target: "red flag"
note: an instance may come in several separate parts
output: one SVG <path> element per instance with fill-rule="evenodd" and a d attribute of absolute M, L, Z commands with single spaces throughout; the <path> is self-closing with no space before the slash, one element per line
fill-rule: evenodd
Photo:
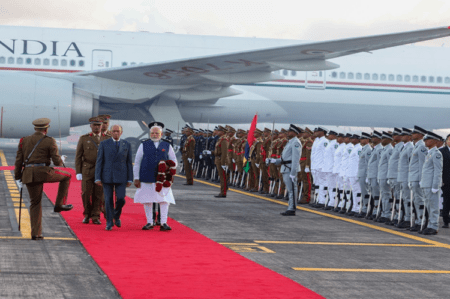
<path fill-rule="evenodd" d="M 256 113 L 253 119 L 249 130 L 247 142 L 248 142 L 249 147 L 251 147 L 255 138 L 254 136 L 254 132 L 256 128 L 257 122 L 257 115 Z"/>

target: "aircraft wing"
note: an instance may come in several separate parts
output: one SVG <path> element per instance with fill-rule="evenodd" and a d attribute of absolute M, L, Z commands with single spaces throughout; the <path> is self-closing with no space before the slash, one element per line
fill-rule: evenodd
<path fill-rule="evenodd" d="M 240 84 L 271 81 L 283 78 L 271 72 L 281 69 L 304 71 L 310 71 L 334 69 L 340 66 L 326 60 L 343 56 L 418 42 L 450 36 L 450 26 L 437 28 L 396 33 L 318 42 L 309 42 L 296 45 L 262 49 L 187 59 L 137 65 L 78 73 L 74 76 L 91 76 L 128 83 L 158 86 L 160 90 L 177 89 L 186 89 L 203 87 L 210 92 L 217 90 L 217 98 L 234 94 L 223 92 L 223 88 L 235 84 Z M 195 99 L 195 93 L 191 96 Z"/>

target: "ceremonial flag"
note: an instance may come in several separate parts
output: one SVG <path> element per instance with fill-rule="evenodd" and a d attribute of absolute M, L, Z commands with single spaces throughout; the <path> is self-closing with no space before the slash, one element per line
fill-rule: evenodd
<path fill-rule="evenodd" d="M 245 148 L 245 152 L 243 161 L 244 167 L 244 171 L 247 172 L 249 171 L 250 166 L 250 162 L 248 162 L 250 152 L 250 148 L 252 145 L 254 141 L 254 132 L 256 128 L 257 122 L 257 114 L 255 114 L 251 124 L 247 138 L 247 142 Z"/>

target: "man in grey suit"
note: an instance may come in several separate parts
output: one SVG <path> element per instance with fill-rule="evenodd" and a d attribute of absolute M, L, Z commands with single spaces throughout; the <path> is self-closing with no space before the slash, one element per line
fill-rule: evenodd
<path fill-rule="evenodd" d="M 127 141 L 119 139 L 123 132 L 122 127 L 118 125 L 114 125 L 111 130 L 112 138 L 106 140 L 101 142 L 98 151 L 95 172 L 95 183 L 103 187 L 105 199 L 105 210 L 107 221 L 106 230 L 111 231 L 114 223 L 117 227 L 121 227 L 120 215 L 125 204 L 125 188 L 131 186 L 133 179 L 133 171 L 131 147 Z M 115 204 L 116 208 L 114 210 L 114 203 L 113 196 L 115 190 L 117 200 Z"/>
<path fill-rule="evenodd" d="M 403 148 L 404 144 L 402 140 L 402 130 L 398 128 L 394 128 L 393 135 L 394 142 L 396 143 L 391 156 L 389 160 L 388 171 L 387 176 L 390 187 L 393 191 L 395 203 L 393 203 L 394 215 L 392 222 L 390 220 L 384 223 L 387 225 L 393 225 L 399 221 L 395 221 L 398 217 L 400 194 L 400 185 L 397 181 L 398 173 L 398 165 L 400 154 Z"/>
<path fill-rule="evenodd" d="M 362 208 L 359 213 L 354 216 L 358 218 L 363 218 L 367 212 L 368 203 L 369 197 L 368 192 L 368 187 L 366 182 L 367 172 L 367 168 L 368 162 L 371 156 L 372 148 L 369 142 L 371 137 L 370 134 L 363 132 L 361 135 L 361 139 L 360 141 L 362 148 L 359 158 L 358 169 L 358 178 L 361 189 Z"/>
<path fill-rule="evenodd" d="M 289 198 L 288 207 L 287 211 L 281 213 L 281 215 L 286 216 L 295 216 L 296 204 L 296 200 L 295 195 L 298 194 L 297 187 L 297 176 L 300 171 L 300 160 L 302 149 L 302 144 L 296 136 L 301 132 L 301 129 L 292 124 L 291 124 L 288 131 L 288 137 L 289 141 L 284 148 L 280 158 L 276 159 L 271 159 L 270 158 L 270 162 L 280 166 L 281 163 L 281 168 L 280 172 L 283 176 L 283 180 L 287 189 Z M 268 165 L 269 159 L 266 159 L 266 163 Z"/>
<path fill-rule="evenodd" d="M 372 142 L 374 146 L 371 156 L 368 162 L 366 184 L 367 182 L 371 195 L 370 210 L 367 211 L 366 219 L 372 220 L 376 218 L 376 209 L 379 203 L 379 186 L 377 178 L 378 176 L 378 165 L 381 154 L 383 147 L 381 144 L 381 139 L 382 135 L 379 131 L 374 131 L 372 137 Z"/>
<path fill-rule="evenodd" d="M 404 221 L 399 217 L 399 222 L 394 225 L 398 228 L 410 228 L 411 206 L 410 189 L 408 185 L 409 165 L 412 153 L 413 147 L 411 135 L 412 131 L 404 127 L 402 130 L 402 140 L 405 144 L 400 154 L 398 166 L 398 175 L 397 180 L 401 187 L 401 198 L 402 206 L 404 213 Z M 399 213 L 401 214 L 401 210 Z"/>
<path fill-rule="evenodd" d="M 422 177 L 420 182 L 420 186 L 423 190 L 425 197 L 425 205 L 429 215 L 427 228 L 418 232 L 427 235 L 434 235 L 438 233 L 439 223 L 439 201 L 440 193 L 439 191 L 442 186 L 442 182 L 443 160 L 442 153 L 438 150 L 436 146 L 439 141 L 443 141 L 440 136 L 429 131 L 424 139 L 426 145 L 429 150 L 422 168 Z"/>

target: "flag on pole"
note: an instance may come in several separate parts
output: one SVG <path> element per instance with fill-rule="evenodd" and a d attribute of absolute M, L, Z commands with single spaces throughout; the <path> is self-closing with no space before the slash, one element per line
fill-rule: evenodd
<path fill-rule="evenodd" d="M 257 122 L 257 114 L 255 114 L 250 127 L 245 148 L 245 152 L 243 161 L 244 169 L 245 172 L 248 172 L 250 167 L 250 162 L 248 161 L 250 152 L 250 148 L 252 145 L 255 139 L 254 136 L 254 132 L 256 128 Z"/>

